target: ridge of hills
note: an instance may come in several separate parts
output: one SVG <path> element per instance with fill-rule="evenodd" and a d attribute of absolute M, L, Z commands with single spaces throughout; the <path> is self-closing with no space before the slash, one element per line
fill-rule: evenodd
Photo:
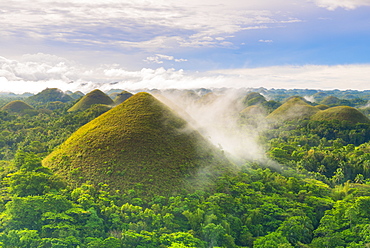
<path fill-rule="evenodd" d="M 68 110 L 68 112 L 81 111 L 88 109 L 91 106 L 95 104 L 100 104 L 111 105 L 113 104 L 113 100 L 107 95 L 103 92 L 97 89 L 90 92 L 84 96 Z"/>
<path fill-rule="evenodd" d="M 158 194 L 162 195 L 183 191 L 189 192 L 204 186 L 210 186 L 213 178 L 218 174 L 229 170 L 231 163 L 225 158 L 223 154 L 193 129 L 189 127 L 187 122 L 181 118 L 168 107 L 148 93 L 137 93 L 124 102 L 83 126 L 73 134 L 58 148 L 43 160 L 43 165 L 50 168 L 73 185 L 78 185 L 89 180 L 95 184 L 106 183 L 114 190 L 126 191 L 133 188 L 139 188 L 147 195 Z"/>

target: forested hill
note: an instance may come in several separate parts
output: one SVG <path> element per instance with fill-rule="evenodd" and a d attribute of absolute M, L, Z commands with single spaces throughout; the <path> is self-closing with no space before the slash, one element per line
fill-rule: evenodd
<path fill-rule="evenodd" d="M 37 94 L 0 94 L 0 178 L 1 182 L 0 219 L 0 247 L 26 247 L 147 248 L 168 247 L 172 248 L 243 247 L 269 248 L 284 247 L 322 248 L 333 247 L 370 247 L 370 131 L 369 110 L 370 91 L 338 91 L 266 89 L 260 88 L 234 91 L 226 89 L 155 90 L 144 93 L 117 91 L 128 95 L 119 106 L 114 100 L 118 94 L 99 93 L 106 101 L 85 104 L 83 108 L 69 109 L 88 97 L 80 92 L 63 92 L 57 89 L 47 89 Z M 189 191 L 181 191 L 178 183 L 197 176 L 197 172 L 213 180 L 208 184 L 194 187 Z M 232 161 L 237 168 L 214 174 L 215 167 L 229 166 Z M 226 133 L 228 142 L 217 144 L 217 138 Z M 253 142 L 237 143 L 239 137 L 243 139 L 252 135 Z M 208 119 L 214 122 L 210 131 L 203 121 Z M 168 190 L 157 190 L 162 181 L 163 189 L 176 188 L 175 192 Z M 47 168 L 42 165 L 43 160 L 54 164 Z M 263 151 L 257 156 L 251 156 L 251 151 Z M 94 160 L 81 159 L 94 154 Z M 124 188 L 116 188 L 119 179 Z M 201 140 L 200 147 L 192 143 Z M 93 179 L 89 174 L 95 167 Z M 238 154 L 233 153 L 236 146 Z"/>

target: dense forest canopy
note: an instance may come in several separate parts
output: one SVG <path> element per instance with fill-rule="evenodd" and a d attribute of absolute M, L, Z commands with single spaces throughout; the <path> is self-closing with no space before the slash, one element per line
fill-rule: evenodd
<path fill-rule="evenodd" d="M 149 93 L 126 92 L 122 89 L 106 92 L 97 91 L 85 95 L 80 92 L 63 92 L 57 89 L 47 89 L 35 95 L 4 93 L 0 94 L 0 176 L 1 183 L 0 214 L 0 247 L 123 247 L 162 248 L 251 247 L 261 248 L 292 247 L 314 248 L 329 247 L 370 247 L 370 106 L 370 91 L 341 90 L 277 89 L 217 89 L 167 90 L 142 90 Z M 182 191 L 183 182 L 194 185 L 191 189 Z M 195 184 L 197 175 L 199 180 L 207 180 L 206 185 Z M 220 165 L 229 169 L 219 171 Z M 123 186 L 117 190 L 116 181 Z M 62 150 L 69 145 L 71 150 Z"/>

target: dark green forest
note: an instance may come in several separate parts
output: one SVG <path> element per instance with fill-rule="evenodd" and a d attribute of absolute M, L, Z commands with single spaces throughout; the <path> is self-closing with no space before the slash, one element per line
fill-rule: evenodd
<path fill-rule="evenodd" d="M 259 124 L 255 117 L 266 119 L 264 129 L 259 132 L 258 141 L 265 152 L 266 162 L 250 159 L 234 165 L 236 169 L 228 170 L 213 177 L 209 188 L 203 187 L 187 192 L 149 194 L 144 184 L 157 182 L 150 178 L 123 190 L 115 190 L 115 185 L 85 181 L 78 168 L 74 168 L 70 173 L 77 183 L 70 183 L 64 176 L 43 165 L 44 158 L 54 151 L 81 127 L 115 107 L 102 102 L 92 102 L 90 106 L 70 111 L 72 107 L 81 105 L 82 93 L 66 94 L 52 88 L 31 96 L 4 94 L 0 96 L 0 169 L 0 247 L 129 248 L 193 248 L 224 247 L 277 248 L 300 247 L 305 248 L 370 247 L 370 122 L 369 118 L 370 110 L 366 105 L 370 99 L 370 91 L 267 90 L 262 88 L 244 91 L 234 103 L 242 106 L 236 114 L 240 126 L 254 127 Z M 180 93 L 179 102 L 185 96 L 198 103 L 207 104 L 210 93 L 222 95 L 222 91 L 199 89 Z M 298 118 L 272 118 L 296 107 L 285 104 L 293 97 L 297 97 L 300 110 L 316 108 L 312 116 L 305 115 L 293 115 Z M 117 176 L 112 165 L 105 164 L 104 177 L 119 176 L 120 180 L 127 180 L 124 170 Z M 317 113 L 339 106 L 352 107 L 339 109 L 334 114 L 319 118 Z M 26 107 L 10 107 L 6 105 L 16 100 L 24 101 Z M 156 156 L 172 156 L 153 147 Z M 198 158 L 211 165 L 216 159 Z M 188 176 L 190 170 L 183 169 L 183 175 Z M 158 176 L 170 174 L 158 170 Z M 257 113 L 253 111 L 257 108 L 264 111 Z M 143 177 L 157 176 L 146 173 Z M 114 100 L 115 95 L 108 95 Z"/>

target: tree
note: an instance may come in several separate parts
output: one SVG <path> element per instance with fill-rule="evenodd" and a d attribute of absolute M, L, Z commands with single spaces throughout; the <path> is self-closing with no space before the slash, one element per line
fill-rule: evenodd
<path fill-rule="evenodd" d="M 294 216 L 290 217 L 282 223 L 278 229 L 282 234 L 282 235 L 286 237 L 290 243 L 294 244 L 294 245 L 300 242 L 307 244 L 311 242 L 312 237 L 312 233 L 314 229 L 312 222 L 308 217 L 304 215 L 305 216 Z"/>
<path fill-rule="evenodd" d="M 272 232 L 264 236 L 260 237 L 255 240 L 254 243 L 253 247 L 256 248 L 293 248 L 293 247 L 289 242 L 286 237 L 283 236 L 281 232 Z"/>

